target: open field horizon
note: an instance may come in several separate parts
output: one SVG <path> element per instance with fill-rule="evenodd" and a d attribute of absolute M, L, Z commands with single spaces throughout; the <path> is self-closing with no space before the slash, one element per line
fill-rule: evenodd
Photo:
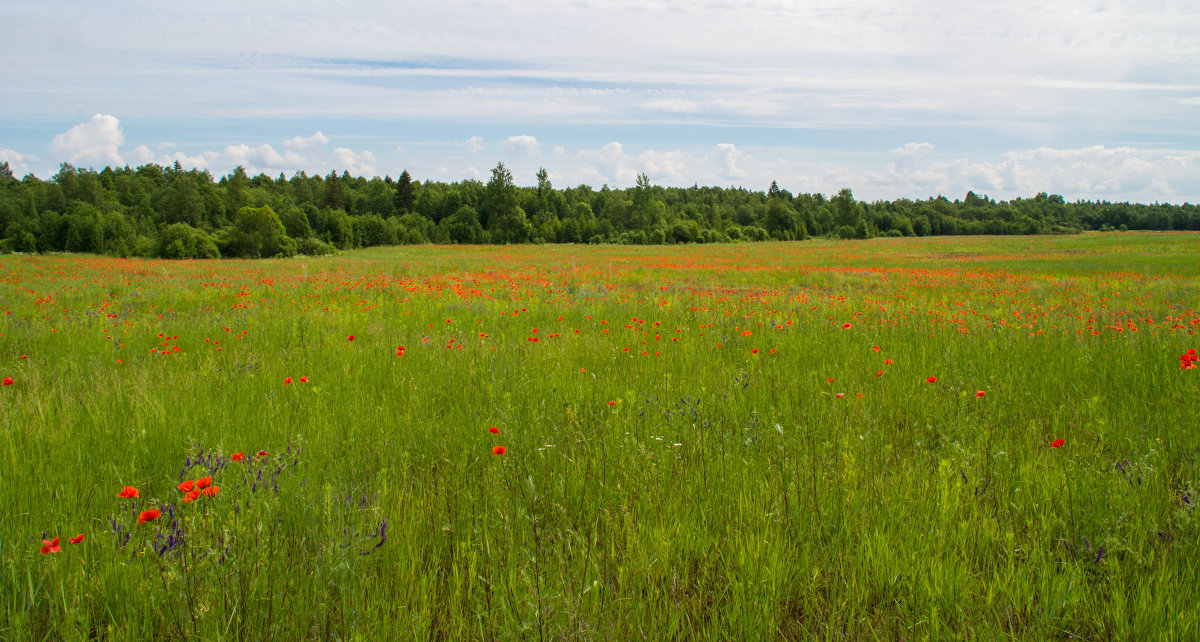
<path fill-rule="evenodd" d="M 57 255 L 0 257 L 0 638 L 26 639 L 734 638 L 1185 639 L 1200 636 L 1200 578 L 1196 504 L 1200 368 L 1188 367 L 1200 343 L 1200 233 L 1128 233 L 1030 237 L 941 237 L 683 246 L 404 246 L 277 260 L 166 261 Z"/>

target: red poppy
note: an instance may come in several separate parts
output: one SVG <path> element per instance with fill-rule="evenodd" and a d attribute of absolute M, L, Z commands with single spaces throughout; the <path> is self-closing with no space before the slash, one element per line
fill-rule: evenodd
<path fill-rule="evenodd" d="M 59 545 L 60 538 L 58 536 L 52 540 L 42 540 L 43 544 L 40 549 L 40 551 L 43 555 L 48 554 L 57 553 L 61 551 L 61 547 Z"/>
<path fill-rule="evenodd" d="M 1059 439 L 1051 442 L 1050 446 L 1054 449 L 1060 448 L 1065 444 L 1065 440 Z"/>
<path fill-rule="evenodd" d="M 84 539 L 84 534 L 81 533 L 74 537 L 69 538 L 69 544 L 77 544 L 81 543 Z"/>
<path fill-rule="evenodd" d="M 196 487 L 202 490 L 210 486 L 212 482 L 212 476 L 206 476 L 196 481 Z"/>
<path fill-rule="evenodd" d="M 751 351 L 752 354 L 757 354 L 758 352 L 758 348 L 753 348 Z"/>
<path fill-rule="evenodd" d="M 213 485 L 214 486 L 209 486 L 203 489 L 202 492 L 205 496 L 211 497 L 215 497 L 218 493 L 220 489 L 219 486 Z"/>
<path fill-rule="evenodd" d="M 931 376 L 926 379 L 927 383 L 934 383 L 938 380 L 935 376 Z"/>
<path fill-rule="evenodd" d="M 981 390 L 977 390 L 976 394 L 976 398 L 980 398 L 986 395 L 985 391 Z"/>
<path fill-rule="evenodd" d="M 286 377 L 284 380 L 284 384 L 286 385 L 292 383 L 292 377 Z"/>
<path fill-rule="evenodd" d="M 200 495 L 201 491 L 198 489 L 193 489 L 184 496 L 183 501 L 189 503 L 197 499 Z"/>
<path fill-rule="evenodd" d="M 234 461 L 244 461 L 245 457 L 243 453 L 235 453 L 231 455 L 231 459 Z"/>
<path fill-rule="evenodd" d="M 123 498 L 139 498 L 139 493 L 137 489 L 130 486 L 126 486 L 118 493 L 118 497 Z"/>
<path fill-rule="evenodd" d="M 302 376 L 299 381 L 302 383 L 306 383 L 309 381 L 307 376 Z"/>
<path fill-rule="evenodd" d="M 836 393 L 836 397 L 838 398 L 842 398 L 844 397 L 844 393 Z"/>
<path fill-rule="evenodd" d="M 852 325 L 852 324 L 848 322 L 847 322 L 842 325 L 843 330 L 851 329 Z"/>
<path fill-rule="evenodd" d="M 489 433 L 495 434 L 499 434 L 500 430 L 496 427 L 490 427 L 488 430 Z"/>
<path fill-rule="evenodd" d="M 13 384 L 14 380 L 10 377 L 5 377 L 2 382 L 4 386 L 8 386 Z"/>
<path fill-rule="evenodd" d="M 506 454 L 506 448 L 503 446 L 495 446 L 492 450 L 492 455 L 502 455 Z"/>
<path fill-rule="evenodd" d="M 181 491 L 186 493 L 192 491 L 196 483 L 192 480 L 187 480 L 176 486 Z"/>
<path fill-rule="evenodd" d="M 265 451 L 259 451 L 255 454 L 257 458 L 267 457 L 269 452 Z"/>
<path fill-rule="evenodd" d="M 140 513 L 137 522 L 139 524 L 155 520 L 161 515 L 161 511 L 157 509 L 150 509 Z"/>
<path fill-rule="evenodd" d="M 349 335 L 347 339 L 347 341 L 354 341 L 355 337 L 354 335 Z"/>

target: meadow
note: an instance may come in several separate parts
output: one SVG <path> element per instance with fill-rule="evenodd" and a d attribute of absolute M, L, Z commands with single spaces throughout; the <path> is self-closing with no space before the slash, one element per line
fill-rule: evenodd
<path fill-rule="evenodd" d="M 0 256 L 0 639 L 1200 639 L 1200 537 L 1197 530 L 1200 370 L 1192 356 L 1200 345 L 1200 234 L 1111 233 L 1064 237 L 949 237 L 670 247 L 554 246 L 373 248 L 329 257 L 274 260 L 156 261 L 69 256 Z"/>

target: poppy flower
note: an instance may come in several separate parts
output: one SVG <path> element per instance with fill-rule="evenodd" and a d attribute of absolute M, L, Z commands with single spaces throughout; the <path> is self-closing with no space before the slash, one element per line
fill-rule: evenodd
<path fill-rule="evenodd" d="M 196 481 L 196 487 L 202 490 L 210 486 L 212 482 L 212 476 L 207 476 L 200 479 Z"/>
<path fill-rule="evenodd" d="M 181 491 L 186 493 L 192 491 L 196 483 L 192 480 L 187 480 L 176 486 Z"/>
<path fill-rule="evenodd" d="M 150 509 L 140 513 L 137 520 L 139 524 L 155 520 L 156 519 L 161 516 L 161 511 L 157 509 Z"/>
<path fill-rule="evenodd" d="M 753 348 L 751 351 L 752 354 L 757 354 L 758 352 L 758 348 Z"/>
<path fill-rule="evenodd" d="M 976 394 L 976 398 L 980 398 L 986 395 L 985 391 L 981 390 L 977 390 Z"/>
<path fill-rule="evenodd" d="M 43 544 L 40 549 L 41 555 L 56 553 L 61 552 L 61 548 L 59 544 L 60 538 L 57 537 L 52 540 L 42 540 Z"/>
<path fill-rule="evenodd" d="M 269 452 L 265 451 L 259 451 L 255 454 L 257 458 L 267 457 Z"/>
<path fill-rule="evenodd" d="M 844 397 L 844 393 L 836 393 L 836 397 L 838 398 L 842 398 Z"/>
<path fill-rule="evenodd" d="M 201 493 L 201 489 L 193 489 L 184 496 L 183 501 L 189 503 L 195 500 L 199 497 Z"/>
<path fill-rule="evenodd" d="M 81 533 L 74 537 L 69 538 L 69 544 L 77 544 L 81 543 L 84 539 L 84 534 Z"/>
<path fill-rule="evenodd" d="M 231 455 L 232 462 L 233 461 L 244 461 L 245 457 L 243 453 L 235 453 Z"/>
<path fill-rule="evenodd" d="M 1052 441 L 1050 445 L 1052 449 L 1056 449 L 1061 447 L 1065 444 L 1065 440 L 1061 439 L 1056 440 Z"/>
<path fill-rule="evenodd" d="M 349 335 L 347 339 L 347 341 L 354 341 L 355 337 L 355 335 Z"/>
<path fill-rule="evenodd" d="M 10 377 L 5 377 L 2 382 L 4 386 L 8 386 L 13 384 L 14 380 Z"/>
<path fill-rule="evenodd" d="M 201 491 L 204 495 L 210 497 L 215 497 L 218 493 L 221 487 L 214 485 L 205 488 Z"/>
<path fill-rule="evenodd" d="M 291 383 L 292 383 L 292 377 L 289 376 L 284 379 L 284 384 L 287 385 Z"/>
<path fill-rule="evenodd" d="M 847 322 L 842 325 L 843 330 L 847 330 L 851 328 L 852 324 L 848 322 Z"/>
<path fill-rule="evenodd" d="M 298 380 L 302 383 L 306 383 L 309 381 L 307 376 L 303 376 Z"/>
<path fill-rule="evenodd" d="M 931 376 L 926 379 L 927 383 L 934 383 L 938 380 L 935 376 Z"/>
<path fill-rule="evenodd" d="M 502 455 L 506 454 L 506 448 L 503 446 L 495 446 L 492 450 L 492 455 Z"/>
<path fill-rule="evenodd" d="M 490 427 L 488 430 L 489 433 L 494 434 L 499 434 L 500 430 L 496 427 Z"/>
<path fill-rule="evenodd" d="M 137 489 L 130 486 L 126 486 L 118 493 L 118 497 L 123 498 L 139 498 L 139 493 Z"/>

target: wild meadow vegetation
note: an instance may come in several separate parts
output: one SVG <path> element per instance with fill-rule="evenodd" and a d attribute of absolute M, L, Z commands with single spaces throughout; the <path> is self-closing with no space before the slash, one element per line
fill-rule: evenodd
<path fill-rule="evenodd" d="M 319 258 L 189 261 L 14 255 L 0 261 L 0 639 L 1195 639 L 1200 636 L 1200 540 L 1197 529 L 1200 373 L 1200 233 L 1006 237 L 949 237 L 661 247 L 583 246 L 423 246 L 378 248 Z"/>

